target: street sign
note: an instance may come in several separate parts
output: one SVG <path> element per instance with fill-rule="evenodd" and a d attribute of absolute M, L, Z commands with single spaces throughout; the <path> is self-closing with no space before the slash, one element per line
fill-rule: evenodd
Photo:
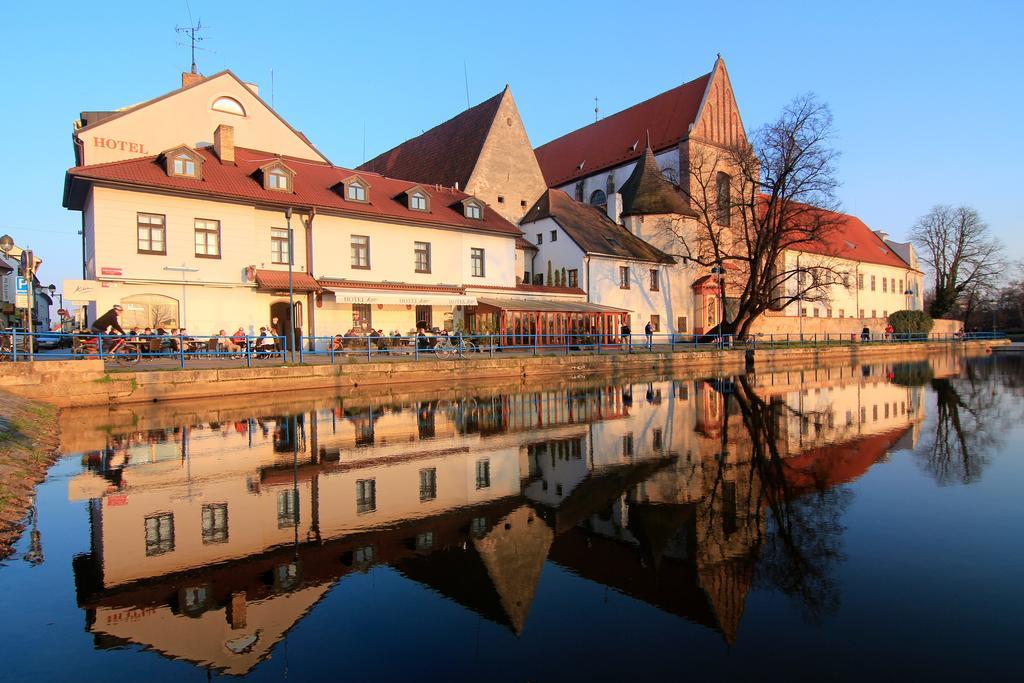
<path fill-rule="evenodd" d="M 16 282 L 16 308 L 29 308 L 29 300 L 28 281 L 26 277 L 18 276 Z"/>

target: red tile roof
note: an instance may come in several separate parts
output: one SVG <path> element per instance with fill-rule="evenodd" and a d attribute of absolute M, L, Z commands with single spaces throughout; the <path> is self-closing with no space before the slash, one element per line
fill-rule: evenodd
<path fill-rule="evenodd" d="M 257 269 L 255 275 L 258 289 L 280 291 L 289 289 L 288 271 L 267 270 Z M 321 291 L 321 286 L 309 273 L 300 272 L 292 272 L 292 290 L 299 292 Z"/>
<path fill-rule="evenodd" d="M 532 243 L 522 237 L 516 237 L 516 248 L 531 251 L 538 251 L 538 248 Z"/>
<path fill-rule="evenodd" d="M 694 122 L 711 74 L 709 73 L 615 114 L 542 145 L 534 151 L 549 188 L 640 158 L 649 133 L 651 147 L 658 152 L 673 146 L 688 135 L 690 124 Z"/>
<path fill-rule="evenodd" d="M 834 212 L 823 212 L 836 221 L 834 229 L 825 230 L 819 242 L 808 243 L 793 247 L 795 251 L 818 254 L 850 260 L 908 269 L 912 268 L 873 231 L 856 216 Z"/>
<path fill-rule="evenodd" d="M 412 283 L 388 283 L 361 281 L 339 280 L 327 278 L 320 278 L 319 283 L 324 287 L 331 289 L 369 289 L 387 291 L 406 291 L 463 294 L 465 290 L 463 286 L 451 285 L 424 285 Z"/>
<path fill-rule="evenodd" d="M 429 212 L 411 210 L 404 202 L 404 194 L 414 183 L 291 157 L 279 157 L 267 152 L 235 147 L 235 165 L 221 164 L 210 148 L 201 148 L 197 152 L 204 157 L 201 180 L 168 176 L 159 157 L 147 157 L 72 168 L 67 172 L 64 207 L 81 209 L 88 181 L 101 181 L 144 188 L 251 202 L 266 206 L 305 208 L 310 207 L 367 218 L 399 219 L 414 224 L 429 224 L 519 236 L 521 231 L 484 203 L 483 219 L 478 220 L 465 217 L 461 201 L 470 196 L 463 192 L 433 185 L 424 188 L 431 196 Z M 292 192 L 264 189 L 257 170 L 269 162 L 282 159 L 296 173 Z M 369 203 L 346 201 L 336 189 L 337 184 L 357 173 L 371 185 Z"/>
<path fill-rule="evenodd" d="M 474 169 L 487 136 L 501 103 L 506 90 L 442 123 L 420 135 L 410 139 L 360 166 L 359 169 L 373 172 L 388 176 L 453 187 L 457 183 L 460 188 L 465 188 Z"/>

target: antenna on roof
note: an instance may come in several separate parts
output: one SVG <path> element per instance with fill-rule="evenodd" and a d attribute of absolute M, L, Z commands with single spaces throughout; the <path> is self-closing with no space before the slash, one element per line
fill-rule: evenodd
<path fill-rule="evenodd" d="M 464 71 L 465 85 L 466 95 L 467 111 L 470 107 L 470 98 L 468 78 L 468 68 L 467 61 L 464 57 Z"/>
<path fill-rule="evenodd" d="M 599 100 L 597 96 L 595 96 L 594 98 L 595 106 L 594 111 L 595 119 L 596 123 L 599 119 Z"/>
<path fill-rule="evenodd" d="M 271 101 L 271 109 L 275 109 L 274 100 L 275 90 L 275 86 L 274 69 L 272 68 L 270 69 L 271 89 L 270 97 Z"/>
<path fill-rule="evenodd" d="M 201 23 L 201 17 L 197 22 L 193 23 L 190 7 L 188 0 L 185 0 L 190 22 L 188 27 L 184 27 L 176 26 L 176 32 L 187 36 L 190 42 L 191 54 L 191 74 L 197 74 L 196 56 L 195 55 L 196 50 L 201 48 L 197 48 L 197 43 L 201 42 L 205 39 L 198 35 L 204 28 Z"/>

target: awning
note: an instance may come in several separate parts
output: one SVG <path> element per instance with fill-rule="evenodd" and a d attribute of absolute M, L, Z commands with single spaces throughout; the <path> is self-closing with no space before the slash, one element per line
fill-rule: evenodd
<path fill-rule="evenodd" d="M 256 270 L 255 275 L 257 288 L 261 290 L 285 291 L 289 290 L 289 278 L 288 271 L 266 270 Z M 307 273 L 292 271 L 292 290 L 299 292 L 314 292 L 321 291 L 322 287 L 314 278 Z"/>
<path fill-rule="evenodd" d="M 536 299 L 512 299 L 478 298 L 478 304 L 487 305 L 503 310 L 541 312 L 570 312 L 593 313 L 629 313 L 629 310 L 585 302 Z"/>
<path fill-rule="evenodd" d="M 387 292 L 376 290 L 360 290 L 349 288 L 339 288 L 325 287 L 326 290 L 334 293 L 337 303 L 360 304 L 462 306 L 473 306 L 477 304 L 477 298 L 463 294 L 407 291 L 397 292 Z"/>

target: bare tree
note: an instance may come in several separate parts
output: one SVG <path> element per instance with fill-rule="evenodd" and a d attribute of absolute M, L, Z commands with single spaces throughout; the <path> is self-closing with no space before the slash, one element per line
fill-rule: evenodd
<path fill-rule="evenodd" d="M 1001 244 L 989 233 L 989 228 L 975 209 L 967 206 L 952 207 L 945 205 L 937 205 L 916 222 L 911 232 L 911 239 L 918 251 L 921 261 L 927 265 L 933 277 L 934 297 L 929 309 L 930 314 L 934 319 L 949 316 L 966 295 L 975 294 L 968 303 L 975 305 L 982 289 L 990 286 L 1004 269 L 1004 262 L 1000 256 Z"/>
<path fill-rule="evenodd" d="M 696 145 L 689 158 L 689 199 L 697 219 L 674 221 L 670 228 L 681 256 L 704 267 L 723 266 L 728 287 L 737 292 L 725 314 L 722 329 L 745 339 L 754 321 L 768 310 L 781 310 L 795 302 L 826 302 L 832 285 L 849 285 L 848 275 L 830 250 L 828 238 L 840 223 L 835 192 L 838 185 L 833 165 L 839 153 L 830 145 L 834 132 L 830 109 L 810 94 L 793 99 L 776 121 L 756 131 L 752 142 L 729 148 Z"/>

